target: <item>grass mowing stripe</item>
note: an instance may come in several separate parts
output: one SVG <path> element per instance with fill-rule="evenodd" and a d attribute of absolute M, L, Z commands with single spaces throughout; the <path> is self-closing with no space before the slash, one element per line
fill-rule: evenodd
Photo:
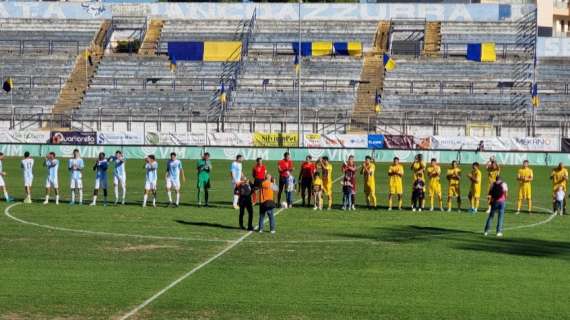
<path fill-rule="evenodd" d="M 254 233 L 257 229 L 257 226 L 254 231 L 250 231 L 235 241 L 218 253 L 201 264 L 191 270 L 161 290 L 141 304 L 123 316 L 118 319 L 124 320 L 129 318 L 137 313 L 158 298 L 163 294 L 175 286 L 182 281 L 223 255 L 243 241 Z M 276 216 L 285 209 L 281 208 L 274 214 Z M 335 179 L 334 178 L 333 183 L 338 181 L 343 177 L 339 177 Z M 296 203 L 300 202 L 300 199 L 294 202 Z"/>

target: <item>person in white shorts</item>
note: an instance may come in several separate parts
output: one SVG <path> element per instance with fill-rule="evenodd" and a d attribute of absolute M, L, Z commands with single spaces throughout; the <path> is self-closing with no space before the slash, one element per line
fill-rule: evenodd
<path fill-rule="evenodd" d="M 92 203 L 90 205 L 95 207 L 96 204 L 98 193 L 100 189 L 103 189 L 104 199 L 104 206 L 108 205 L 107 204 L 107 176 L 108 162 L 105 157 L 105 153 L 101 152 L 98 157 L 98 159 L 94 165 L 92 170 L 96 171 L 96 177 Z"/>
<path fill-rule="evenodd" d="M 114 162 L 115 166 L 113 172 L 114 191 L 115 197 L 115 205 L 117 205 L 119 201 L 119 184 L 121 185 L 122 193 L 121 200 L 121 204 L 124 205 L 126 200 L 126 177 L 125 160 L 123 155 L 121 151 L 116 151 L 115 155 L 108 158 L 108 162 Z"/>
<path fill-rule="evenodd" d="M 234 192 L 233 197 L 233 206 L 235 210 L 239 209 L 238 203 L 239 197 L 239 196 L 237 192 L 237 187 L 241 181 L 242 177 L 242 166 L 243 156 L 239 154 L 238 154 L 235 161 L 231 163 L 230 171 L 231 175 L 233 192 Z"/>
<path fill-rule="evenodd" d="M 166 188 L 169 200 L 169 206 L 172 206 L 172 197 L 171 190 L 174 189 L 176 193 L 176 199 L 175 206 L 178 207 L 180 200 L 180 187 L 181 185 L 180 176 L 182 176 L 182 181 L 185 182 L 186 178 L 183 169 L 181 161 L 177 159 L 177 154 L 173 152 L 170 154 L 170 158 L 167 163 L 166 178 Z"/>
<path fill-rule="evenodd" d="M 44 166 L 48 172 L 45 185 L 46 191 L 45 199 L 43 203 L 45 205 L 49 203 L 49 199 L 52 188 L 55 195 L 55 202 L 57 206 L 59 203 L 59 194 L 58 175 L 59 161 L 56 157 L 56 154 L 53 152 L 49 152 L 46 157 L 46 159 L 44 162 Z"/>
<path fill-rule="evenodd" d="M 4 172 L 3 167 L 4 154 L 1 151 L 0 154 L 0 188 L 2 191 L 4 195 L 6 202 L 8 203 L 12 202 L 13 199 L 8 194 L 4 179 L 4 176 L 6 176 L 6 172 Z"/>
<path fill-rule="evenodd" d="M 146 207 L 148 195 L 152 193 L 153 197 L 153 207 L 156 207 L 156 199 L 157 181 L 157 177 L 158 163 L 157 163 L 154 155 L 148 155 L 145 159 L 146 164 L 145 165 L 146 174 L 145 177 L 145 188 L 142 207 Z"/>
<path fill-rule="evenodd" d="M 23 171 L 24 182 L 24 186 L 26 197 L 25 195 L 24 203 L 32 203 L 31 196 L 31 190 L 33 182 L 33 170 L 34 162 L 33 158 L 31 158 L 30 154 L 27 150 L 24 154 L 24 158 L 21 162 L 21 167 Z"/>
<path fill-rule="evenodd" d="M 70 180 L 71 198 L 70 205 L 74 205 L 76 201 L 76 194 L 79 194 L 79 199 L 78 204 L 83 205 L 83 192 L 82 175 L 82 171 L 84 168 L 84 163 L 83 159 L 81 159 L 79 150 L 75 149 L 73 152 L 73 156 L 68 161 L 68 169 L 70 173 Z"/>

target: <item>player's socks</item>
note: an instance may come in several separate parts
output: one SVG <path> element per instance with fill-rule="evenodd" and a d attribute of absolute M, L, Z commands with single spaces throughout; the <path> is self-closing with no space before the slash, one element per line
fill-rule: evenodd
<path fill-rule="evenodd" d="M 59 203 L 59 194 L 55 196 L 55 202 L 57 206 Z"/>
<path fill-rule="evenodd" d="M 528 209 L 529 213 L 532 212 L 532 200 L 529 199 L 528 202 Z"/>
<path fill-rule="evenodd" d="M 83 190 L 81 189 L 79 189 L 79 204 L 83 204 Z"/>
<path fill-rule="evenodd" d="M 392 208 L 393 202 L 391 198 L 388 200 L 388 208 L 392 209 L 390 208 Z"/>
<path fill-rule="evenodd" d="M 127 194 L 126 186 L 122 186 L 122 204 L 125 204 L 126 198 L 126 192 Z"/>
<path fill-rule="evenodd" d="M 520 211 L 522 206 L 522 199 L 519 199 L 517 202 L 517 211 Z"/>
<path fill-rule="evenodd" d="M 153 202 L 152 200 L 153 207 L 156 207 L 156 194 L 153 194 Z"/>
<path fill-rule="evenodd" d="M 11 200 L 10 199 L 10 197 L 7 192 L 8 191 L 4 191 L 4 196 L 7 201 Z"/>
<path fill-rule="evenodd" d="M 238 195 L 234 195 L 233 198 L 233 204 L 234 208 L 238 209 L 236 208 L 238 208 L 238 204 L 237 206 L 239 197 Z"/>
<path fill-rule="evenodd" d="M 75 196 L 75 191 L 76 190 L 72 189 L 71 194 L 71 199 L 70 204 L 74 204 L 75 202 L 76 194 Z"/>
<path fill-rule="evenodd" d="M 400 211 L 402 209 L 403 201 L 403 199 L 400 199 L 398 204 Z"/>
<path fill-rule="evenodd" d="M 170 190 L 167 192 L 167 193 L 170 205 L 172 202 L 172 194 Z"/>
<path fill-rule="evenodd" d="M 44 204 L 50 203 L 49 202 L 49 195 L 46 195 L 45 198 Z"/>
<path fill-rule="evenodd" d="M 97 196 L 95 195 L 94 194 L 93 199 L 91 205 L 94 205 L 92 206 L 96 205 L 97 200 Z"/>
<path fill-rule="evenodd" d="M 143 207 L 146 207 L 148 196 L 146 193 L 143 197 Z"/>
<path fill-rule="evenodd" d="M 176 195 L 176 204 L 178 207 L 180 200 L 180 192 L 177 192 Z"/>
<path fill-rule="evenodd" d="M 433 209 L 434 207 L 434 197 L 430 197 L 430 208 Z"/>
<path fill-rule="evenodd" d="M 115 203 L 116 204 L 118 203 L 119 199 L 119 192 L 118 185 L 115 185 L 114 187 Z"/>

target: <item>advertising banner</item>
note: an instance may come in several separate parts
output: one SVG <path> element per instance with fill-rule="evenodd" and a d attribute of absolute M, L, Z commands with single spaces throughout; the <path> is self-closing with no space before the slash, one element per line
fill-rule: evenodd
<path fill-rule="evenodd" d="M 214 133 L 208 133 L 207 138 L 208 145 L 213 146 L 253 146 L 253 135 L 250 133 L 220 133 L 216 132 Z"/>
<path fill-rule="evenodd" d="M 556 139 L 537 137 L 520 137 L 516 138 L 494 137 L 473 137 L 459 136 L 455 137 L 433 136 L 431 138 L 431 149 L 456 150 L 470 150 L 493 151 L 545 151 L 556 152 L 560 150 L 560 142 Z"/>
<path fill-rule="evenodd" d="M 97 132 L 89 132 L 67 131 L 52 131 L 50 135 L 50 141 L 52 144 L 73 145 L 95 145 L 97 141 Z"/>
<path fill-rule="evenodd" d="M 401 135 L 385 135 L 384 138 L 385 143 L 385 147 L 389 149 L 414 149 L 414 138 L 413 136 Z"/>
<path fill-rule="evenodd" d="M 365 134 L 333 134 L 329 135 L 321 135 L 321 140 L 323 143 L 322 147 L 341 148 L 367 148 L 368 144 L 368 136 Z"/>
<path fill-rule="evenodd" d="M 178 146 L 185 145 L 198 146 L 202 146 L 206 144 L 206 134 L 188 133 L 177 133 L 155 132 L 147 132 L 144 138 L 146 145 L 173 145 Z"/>
<path fill-rule="evenodd" d="M 0 131 L 0 142 L 7 143 L 47 143 L 50 139 L 50 133 L 46 131 L 20 131 L 12 130 L 10 131 Z"/>
<path fill-rule="evenodd" d="M 104 145 L 141 145 L 145 144 L 145 138 L 144 134 L 136 132 L 97 132 L 97 144 Z"/>
<path fill-rule="evenodd" d="M 253 145 L 259 147 L 296 147 L 299 145 L 298 136 L 296 133 L 267 133 L 257 132 L 253 134 Z"/>
<path fill-rule="evenodd" d="M 384 135 L 380 134 L 369 134 L 368 137 L 368 148 L 371 149 L 383 149 L 385 146 Z"/>
<path fill-rule="evenodd" d="M 507 150 L 514 151 L 545 151 L 556 152 L 560 151 L 560 141 L 557 139 L 546 138 L 540 137 L 516 137 L 514 138 L 498 138 L 503 141 L 503 143 L 506 147 Z"/>

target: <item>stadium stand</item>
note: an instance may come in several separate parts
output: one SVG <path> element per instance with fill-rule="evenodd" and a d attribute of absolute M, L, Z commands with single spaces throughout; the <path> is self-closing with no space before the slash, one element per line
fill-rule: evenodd
<path fill-rule="evenodd" d="M 5 114 L 12 114 L 12 106 L 14 106 L 14 112 L 26 116 L 39 113 L 49 113 L 58 100 L 60 93 L 74 68 L 76 59 L 92 40 L 100 26 L 100 21 L 84 20 L 42 19 L 16 19 L 2 18 L 0 22 L 0 77 L 4 80 L 8 78 L 13 80 L 13 88 L 10 94 L 4 94 L 0 96 L 0 113 Z"/>

